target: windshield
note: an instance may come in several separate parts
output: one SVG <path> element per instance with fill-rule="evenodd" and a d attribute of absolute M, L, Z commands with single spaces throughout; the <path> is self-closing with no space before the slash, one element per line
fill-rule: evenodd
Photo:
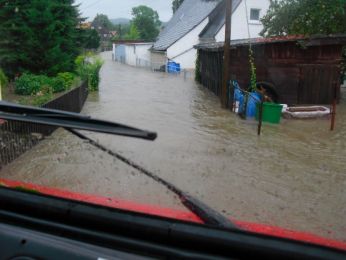
<path fill-rule="evenodd" d="M 101 198 L 115 202 L 102 204 L 133 210 L 200 222 L 201 216 L 191 215 L 191 209 L 182 203 L 181 192 L 196 199 L 239 226 L 248 226 L 254 223 L 317 236 L 346 243 L 346 173 L 346 77 L 344 64 L 346 55 L 346 2 L 338 0 L 257 1 L 251 0 L 216 1 L 196 0 L 149 0 L 115 1 L 107 0 L 35 1 L 0 1 L 0 99 L 22 105 L 64 110 L 157 133 L 157 139 L 153 141 L 81 130 L 74 132 L 62 127 L 15 121 L 0 116 L 0 184 L 7 186 L 41 190 L 43 186 L 53 191 L 69 192 L 94 196 L 94 202 Z"/>

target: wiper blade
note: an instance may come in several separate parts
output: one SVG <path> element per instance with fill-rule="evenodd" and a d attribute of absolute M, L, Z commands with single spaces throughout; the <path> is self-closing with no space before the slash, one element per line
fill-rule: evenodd
<path fill-rule="evenodd" d="M 75 113 L 51 109 L 41 108 L 19 105 L 7 102 L 0 101 L 0 118 L 2 119 L 30 123 L 61 127 L 68 129 L 73 129 L 84 130 L 101 133 L 144 139 L 153 141 L 157 138 L 157 134 L 154 132 L 147 131 L 116 123 L 108 121 L 93 119 L 90 117 Z"/>
<path fill-rule="evenodd" d="M 154 173 L 133 162 L 133 161 L 118 153 L 113 151 L 92 139 L 85 135 L 72 129 L 71 128 L 70 132 L 81 139 L 86 140 L 92 145 L 97 148 L 122 161 L 126 164 L 146 175 L 146 176 L 163 185 L 172 192 L 176 194 L 183 205 L 197 216 L 206 224 L 220 227 L 224 228 L 237 229 L 238 227 L 228 219 L 204 203 L 183 191 L 171 183 L 165 180 Z"/>

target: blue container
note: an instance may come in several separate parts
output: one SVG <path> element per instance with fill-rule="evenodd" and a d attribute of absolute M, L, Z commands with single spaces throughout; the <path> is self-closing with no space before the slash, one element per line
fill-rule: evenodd
<path fill-rule="evenodd" d="M 169 61 L 167 64 L 167 72 L 170 73 L 179 73 L 181 70 L 180 64 L 172 61 Z"/>
<path fill-rule="evenodd" d="M 173 67 L 174 62 L 169 61 L 167 64 L 167 71 L 168 73 L 172 73 Z"/>
<path fill-rule="evenodd" d="M 259 103 L 261 99 L 261 95 L 258 93 L 254 92 L 250 94 L 248 100 L 247 113 L 247 117 L 254 118 L 256 115 L 256 109 L 257 103 Z"/>
<path fill-rule="evenodd" d="M 176 72 L 180 72 L 181 71 L 181 67 L 179 63 L 175 63 L 176 67 Z"/>
<path fill-rule="evenodd" d="M 256 114 L 256 104 L 260 102 L 261 97 L 259 93 L 253 92 L 247 96 L 247 104 L 246 108 L 244 102 L 246 102 L 246 99 L 243 95 L 243 98 L 238 102 L 240 102 L 239 107 L 239 113 L 244 113 L 244 109 L 246 109 L 246 116 L 248 118 L 254 118 Z"/>
<path fill-rule="evenodd" d="M 240 104 L 243 104 L 244 96 L 242 92 L 239 90 L 241 89 L 235 88 L 234 93 L 234 101 L 236 104 L 236 112 L 241 113 L 242 111 L 242 106 L 241 108 Z"/>

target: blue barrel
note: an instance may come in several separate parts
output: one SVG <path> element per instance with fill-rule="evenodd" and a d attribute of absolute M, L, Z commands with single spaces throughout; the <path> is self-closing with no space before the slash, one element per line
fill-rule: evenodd
<path fill-rule="evenodd" d="M 234 93 L 234 101 L 237 105 L 236 104 L 236 108 L 238 108 L 238 113 L 242 113 L 242 105 L 244 101 L 242 100 L 244 100 L 244 96 L 242 92 L 239 88 L 235 88 Z"/>
<path fill-rule="evenodd" d="M 168 73 L 172 73 L 173 72 L 174 62 L 172 61 L 168 61 L 167 66 L 167 71 Z"/>
<path fill-rule="evenodd" d="M 170 73 L 179 73 L 181 71 L 181 67 L 180 64 L 173 61 L 168 61 L 167 66 L 167 72 Z"/>
<path fill-rule="evenodd" d="M 249 118 L 254 118 L 256 114 L 256 104 L 260 102 L 261 96 L 259 93 L 253 92 L 248 95 L 247 96 L 247 100 L 246 109 L 244 102 L 246 102 L 246 97 L 243 96 L 239 101 L 240 102 L 239 107 L 239 113 L 244 113 L 244 108 L 246 111 L 246 117 Z"/>
<path fill-rule="evenodd" d="M 261 95 L 259 93 L 253 92 L 250 94 L 249 95 L 248 100 L 247 111 L 246 116 L 250 118 L 254 118 L 256 114 L 256 107 L 257 103 L 259 103 L 261 99 Z"/>
<path fill-rule="evenodd" d="M 176 72 L 180 72 L 181 71 L 181 67 L 179 63 L 175 63 L 176 67 Z"/>

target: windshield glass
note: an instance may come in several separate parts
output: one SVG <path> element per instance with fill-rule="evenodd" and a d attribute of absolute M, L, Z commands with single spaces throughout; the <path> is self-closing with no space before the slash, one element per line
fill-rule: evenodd
<path fill-rule="evenodd" d="M 91 195 L 95 198 L 106 198 L 144 213 L 177 212 L 166 216 L 175 216 L 183 212 L 189 212 L 176 189 L 192 196 L 234 223 L 256 223 L 319 236 L 324 238 L 346 242 L 346 161 L 346 80 L 344 63 L 346 58 L 346 1 L 335 0 L 259 1 L 251 0 L 215 1 L 197 0 L 150 0 L 114 1 L 110 0 L 22 1 L 0 1 L 0 99 L 18 104 L 69 111 L 154 132 L 159 136 L 153 141 L 81 130 L 77 131 L 94 143 L 63 128 L 34 123 L 13 121 L 0 116 L 0 184 L 7 186 L 47 187 L 51 189 Z"/>

